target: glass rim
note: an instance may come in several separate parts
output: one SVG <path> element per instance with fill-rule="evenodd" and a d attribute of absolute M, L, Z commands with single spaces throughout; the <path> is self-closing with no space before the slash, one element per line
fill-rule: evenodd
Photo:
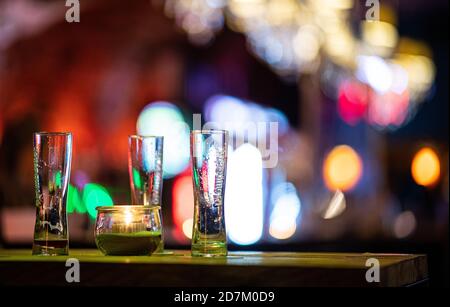
<path fill-rule="evenodd" d="M 154 205 L 150 206 L 146 205 L 131 205 L 115 204 L 117 205 L 109 206 L 97 206 L 95 209 L 99 212 L 116 212 L 130 210 L 134 210 L 143 211 L 160 209 L 161 207 L 158 205 Z"/>
<path fill-rule="evenodd" d="M 68 136 L 72 135 L 72 132 L 50 132 L 44 131 L 40 131 L 38 132 L 34 132 L 34 135 L 51 136 Z"/>
<path fill-rule="evenodd" d="M 140 139 L 151 138 L 160 139 L 164 139 L 164 136 L 152 135 L 140 135 L 135 134 L 127 136 L 131 139 Z"/>
<path fill-rule="evenodd" d="M 208 129 L 200 130 L 196 129 L 198 130 L 191 130 L 191 134 L 228 134 L 229 132 L 228 130 L 220 129 Z"/>

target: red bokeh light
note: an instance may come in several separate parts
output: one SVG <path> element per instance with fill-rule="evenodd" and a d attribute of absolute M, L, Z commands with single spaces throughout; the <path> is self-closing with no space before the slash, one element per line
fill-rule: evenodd
<path fill-rule="evenodd" d="M 349 81 L 341 84 L 338 95 L 338 112 L 340 116 L 344 121 L 350 125 L 355 125 L 364 117 L 366 113 L 369 100 L 369 90 L 368 86 L 358 82 L 353 81 Z"/>
<path fill-rule="evenodd" d="M 175 237 L 187 239 L 183 235 L 183 224 L 188 218 L 193 218 L 194 202 L 192 179 L 190 168 L 175 179 L 172 191 L 173 207 L 172 205 L 173 219 L 175 226 L 175 230 L 179 235 Z"/>

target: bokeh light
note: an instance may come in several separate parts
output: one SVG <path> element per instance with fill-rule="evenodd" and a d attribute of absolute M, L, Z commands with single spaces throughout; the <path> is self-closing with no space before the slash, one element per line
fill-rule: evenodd
<path fill-rule="evenodd" d="M 414 213 L 410 211 L 404 211 L 397 216 L 394 222 L 394 233 L 397 238 L 404 238 L 410 235 L 414 232 L 417 223 L 416 220 Z"/>
<path fill-rule="evenodd" d="M 247 19 L 260 17 L 264 12 L 264 0 L 229 0 L 228 6 L 231 13 L 238 18 Z"/>
<path fill-rule="evenodd" d="M 354 64 L 356 54 L 357 46 L 357 41 L 348 27 L 348 25 L 342 24 L 336 25 L 330 22 L 329 26 L 333 29 L 327 33 L 325 38 L 324 49 L 328 55 L 335 63 L 344 67 L 352 67 Z"/>
<path fill-rule="evenodd" d="M 182 229 L 183 233 L 188 239 L 192 239 L 193 223 L 193 218 L 189 218 L 185 220 L 182 225 Z"/>
<path fill-rule="evenodd" d="M 249 136 L 249 131 L 252 131 L 251 127 L 255 127 L 256 138 L 260 139 L 265 138 L 269 130 L 269 123 L 277 123 L 279 136 L 281 136 L 287 133 L 289 129 L 289 122 L 285 114 L 279 110 L 274 108 L 266 108 L 256 103 L 242 100 L 236 97 L 224 95 L 216 95 L 209 98 L 206 102 L 204 108 L 205 118 L 210 126 L 208 128 L 224 129 L 230 131 L 235 137 L 242 138 Z M 256 129 L 262 123 L 264 123 L 266 130 Z"/>
<path fill-rule="evenodd" d="M 62 184 L 62 179 L 61 172 L 59 169 L 57 172 L 56 170 L 55 177 L 54 181 L 57 188 L 61 188 Z"/>
<path fill-rule="evenodd" d="M 189 127 L 185 122 L 182 114 L 179 108 L 173 104 L 168 102 L 154 102 L 146 106 L 139 115 L 137 122 L 137 131 L 139 135 L 147 135 L 164 136 L 163 174 L 165 178 L 170 178 L 182 172 L 188 166 L 189 160 Z"/>
<path fill-rule="evenodd" d="M 242 129 L 244 124 L 250 121 L 250 114 L 244 102 L 240 99 L 231 96 L 221 95 L 215 95 L 207 100 L 204 107 L 204 112 L 206 120 L 213 122 L 218 124 L 217 128 L 222 128 L 234 133 L 239 133 Z"/>
<path fill-rule="evenodd" d="M 310 25 L 307 25 L 300 27 L 293 40 L 293 46 L 295 54 L 299 63 L 308 63 L 316 60 L 319 55 L 321 44 L 321 38 L 320 31 L 317 27 Z"/>
<path fill-rule="evenodd" d="M 67 206 L 67 212 L 70 213 L 78 212 L 79 213 L 85 213 L 86 211 L 81 199 L 80 194 L 77 188 L 71 184 L 68 185 Z"/>
<path fill-rule="evenodd" d="M 176 22 L 181 28 L 187 32 L 189 40 L 193 43 L 202 45 L 211 41 L 214 36 L 215 32 L 219 31 L 223 27 L 224 19 L 222 10 L 226 2 L 225 0 L 165 0 L 165 10 L 168 15 L 175 18 Z"/>
<path fill-rule="evenodd" d="M 405 71 L 408 78 L 408 89 L 412 101 L 419 103 L 425 99 L 434 81 L 436 73 L 436 68 L 431 57 L 432 57 L 432 53 L 429 47 L 426 43 L 408 38 L 401 38 L 397 48 L 397 52 L 393 57 L 391 62 L 401 67 Z"/>
<path fill-rule="evenodd" d="M 136 189 L 141 189 L 142 186 L 141 177 L 138 170 L 137 169 L 133 167 L 132 170 L 132 177 L 133 183 Z"/>
<path fill-rule="evenodd" d="M 273 204 L 273 209 L 270 216 L 270 222 L 269 233 L 273 238 L 281 240 L 287 239 L 294 235 L 297 228 L 297 219 L 300 213 L 301 207 L 301 203 L 294 185 L 288 182 L 282 182 L 273 188 L 272 192 L 271 201 Z"/>
<path fill-rule="evenodd" d="M 368 85 L 373 91 L 368 92 L 369 96 L 367 102 L 367 122 L 378 128 L 388 128 L 392 130 L 404 125 L 409 116 L 414 113 L 412 109 L 413 106 L 410 101 L 409 86 L 410 78 L 406 69 L 396 61 L 389 61 L 377 56 L 357 56 L 357 64 L 356 77 L 362 82 Z"/>
<path fill-rule="evenodd" d="M 351 125 L 355 125 L 365 116 L 367 109 L 369 101 L 369 90 L 366 85 L 362 84 L 358 82 L 345 82 L 339 87 L 338 102 L 338 112 L 341 118 L 347 123 Z"/>
<path fill-rule="evenodd" d="M 410 101 L 408 92 L 406 91 L 400 94 L 390 91 L 384 94 L 373 94 L 367 113 L 367 119 L 370 124 L 376 127 L 393 129 L 402 126 L 408 120 Z"/>
<path fill-rule="evenodd" d="M 345 195 L 339 190 L 337 190 L 330 201 L 328 206 L 323 216 L 324 219 L 332 219 L 340 215 L 345 211 L 346 207 Z"/>
<path fill-rule="evenodd" d="M 87 183 L 84 188 L 82 198 L 84 204 L 90 217 L 94 220 L 97 216 L 97 212 L 96 207 L 99 206 L 113 206 L 113 201 L 107 189 L 100 185 L 95 183 Z"/>
<path fill-rule="evenodd" d="M 194 209 L 194 201 L 192 180 L 191 175 L 181 175 L 175 179 L 173 186 L 172 194 L 173 204 L 173 220 L 176 227 L 178 231 L 182 231 L 188 238 L 192 237 L 187 236 L 185 230 L 185 222 L 190 219 L 191 221 L 191 227 L 192 229 L 192 221 Z"/>
<path fill-rule="evenodd" d="M 397 45 L 398 39 L 398 34 L 397 30 L 395 26 L 387 22 L 379 21 L 375 22 L 369 21 L 364 21 L 362 24 L 362 33 L 363 41 L 368 44 L 373 48 L 380 48 L 381 50 L 377 49 L 378 52 L 384 55 L 389 55 L 389 52 Z M 382 50 L 381 48 L 385 48 L 387 50 Z"/>
<path fill-rule="evenodd" d="M 269 122 L 277 122 L 278 124 L 278 130 L 279 136 L 282 136 L 286 134 L 289 130 L 290 125 L 287 116 L 281 111 L 277 109 L 273 108 L 270 108 L 266 109 L 266 115 Z"/>
<path fill-rule="evenodd" d="M 332 191 L 338 190 L 345 191 L 354 188 L 361 178 L 363 170 L 363 164 L 361 158 L 355 150 L 349 146 L 344 145 L 334 147 L 329 154 L 325 158 L 323 166 L 323 176 L 326 186 Z"/>
<path fill-rule="evenodd" d="M 227 232 L 229 237 L 232 242 L 242 245 L 247 245 L 255 243 L 261 238 L 263 226 L 263 178 L 262 157 L 260 152 L 256 147 L 246 142 L 229 155 L 227 170 L 227 177 L 225 197 L 225 211 Z"/>
<path fill-rule="evenodd" d="M 74 170 L 72 178 L 73 178 L 73 182 L 75 185 L 77 187 L 81 189 L 90 181 L 89 178 L 89 176 L 85 171 L 81 170 Z"/>
<path fill-rule="evenodd" d="M 417 152 L 414 157 L 412 162 L 411 169 L 412 176 L 416 183 L 420 185 L 429 187 L 434 185 L 439 180 L 440 176 L 440 164 L 439 157 L 433 149 L 429 147 L 424 147 Z"/>
<path fill-rule="evenodd" d="M 407 83 L 411 99 L 419 102 L 424 99 L 434 80 L 435 70 L 427 44 L 407 38 L 400 37 L 398 32 L 396 10 L 387 4 L 380 5 L 379 18 L 376 22 L 365 20 L 360 23 L 358 28 L 354 29 L 354 13 L 355 1 L 351 0 L 330 1 L 326 0 L 302 1 L 288 0 L 166 0 L 166 13 L 175 20 L 188 34 L 190 39 L 195 42 L 206 43 L 223 27 L 225 20 L 231 29 L 245 34 L 250 52 L 265 62 L 279 75 L 289 78 L 304 73 L 316 72 L 320 64 L 328 60 L 347 71 L 360 71 L 362 66 L 365 71 L 368 84 L 381 95 L 392 89 L 396 72 L 390 67 L 392 63 L 400 64 L 402 72 L 401 80 L 404 88 L 406 74 L 410 79 Z M 403 91 L 393 91 L 401 95 Z M 363 58 L 363 66 L 359 61 Z"/>
<path fill-rule="evenodd" d="M 386 93 L 391 88 L 393 81 L 393 73 L 389 65 L 385 60 L 380 57 L 374 56 L 358 56 L 357 58 L 358 68 L 356 72 L 356 76 L 362 81 L 368 84 L 375 90 L 380 93 Z"/>
<path fill-rule="evenodd" d="M 269 234 L 274 238 L 280 240 L 284 240 L 289 238 L 293 236 L 294 235 L 297 228 L 296 221 L 291 218 L 284 216 L 280 216 L 273 219 L 270 224 L 269 230 Z"/>

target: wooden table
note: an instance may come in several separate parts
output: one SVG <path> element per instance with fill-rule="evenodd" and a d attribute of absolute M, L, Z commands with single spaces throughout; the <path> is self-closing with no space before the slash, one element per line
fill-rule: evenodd
<path fill-rule="evenodd" d="M 408 286 L 426 283 L 428 278 L 427 259 L 425 255 L 388 254 L 326 253 L 262 252 L 231 252 L 228 258 L 193 258 L 188 251 L 170 251 L 169 255 L 136 257 L 122 256 L 104 256 L 97 250 L 71 249 L 69 256 L 48 257 L 38 256 L 31 256 L 31 250 L 0 250 L 0 285 L 7 286 L 24 285 L 28 286 L 43 285 L 74 285 L 65 282 L 66 271 L 70 268 L 65 266 L 67 258 L 77 258 L 80 264 L 80 282 L 77 286 L 150 286 L 203 287 L 207 286 L 220 287 L 261 286 L 265 287 L 332 286 L 378 287 L 383 286 Z M 365 275 L 368 269 L 365 262 L 370 258 L 378 259 L 380 266 L 380 282 L 367 283 Z"/>

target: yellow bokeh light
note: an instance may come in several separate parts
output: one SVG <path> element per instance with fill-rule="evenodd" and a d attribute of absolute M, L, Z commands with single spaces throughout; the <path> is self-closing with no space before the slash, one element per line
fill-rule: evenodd
<path fill-rule="evenodd" d="M 320 48 L 320 43 L 319 39 L 320 35 L 320 30 L 310 25 L 305 25 L 299 29 L 296 35 L 293 40 L 293 45 L 294 51 L 296 55 L 300 62 L 310 62 L 316 59 L 319 54 Z"/>
<path fill-rule="evenodd" d="M 362 29 L 363 37 L 364 41 L 374 46 L 384 47 L 389 48 L 393 48 L 397 45 L 398 39 L 398 34 L 397 29 L 393 25 L 386 22 L 368 22 L 366 21 L 362 23 Z"/>
<path fill-rule="evenodd" d="M 228 7 L 231 13 L 235 16 L 239 18 L 254 18 L 261 17 L 265 12 L 265 5 L 264 7 L 265 2 L 262 0 L 229 0 Z"/>
<path fill-rule="evenodd" d="M 323 175 L 326 186 L 332 191 L 337 190 L 346 191 L 352 189 L 359 181 L 362 175 L 363 167 L 362 161 L 357 152 L 349 146 L 345 145 L 341 145 L 335 147 L 328 155 L 325 159 L 323 167 Z"/>
<path fill-rule="evenodd" d="M 408 78 L 408 85 L 410 92 L 419 91 L 423 92 L 428 91 L 432 84 L 434 80 L 435 76 L 435 67 L 433 62 L 430 58 L 423 56 L 414 55 L 406 54 L 396 54 L 392 62 L 402 67 L 406 71 Z"/>
<path fill-rule="evenodd" d="M 325 41 L 324 48 L 327 53 L 333 60 L 335 62 L 345 67 L 351 67 L 355 65 L 356 51 L 356 41 L 354 37 L 348 29 L 341 25 L 341 26 L 334 28 L 339 30 L 335 32 L 329 33 L 325 36 Z"/>
<path fill-rule="evenodd" d="M 406 37 L 401 37 L 399 40 L 396 52 L 402 54 L 418 55 L 423 56 L 430 58 L 431 58 L 433 53 L 429 45 L 426 43 L 422 41 L 417 40 Z"/>
<path fill-rule="evenodd" d="M 434 150 L 428 147 L 425 147 L 418 151 L 414 157 L 412 162 L 411 171 L 413 178 L 417 184 L 424 186 L 431 186 L 435 184 L 438 180 L 440 176 L 440 162 L 438 157 Z"/>
<path fill-rule="evenodd" d="M 307 2 L 309 6 L 317 10 L 347 10 L 351 9 L 354 5 L 354 1 L 352 0 L 311 0 Z"/>
<path fill-rule="evenodd" d="M 277 0 L 275 1 L 271 1 L 267 4 L 266 13 L 266 17 L 269 23 L 273 25 L 291 24 L 296 18 L 298 14 L 299 6 L 297 2 L 293 0 Z"/>

